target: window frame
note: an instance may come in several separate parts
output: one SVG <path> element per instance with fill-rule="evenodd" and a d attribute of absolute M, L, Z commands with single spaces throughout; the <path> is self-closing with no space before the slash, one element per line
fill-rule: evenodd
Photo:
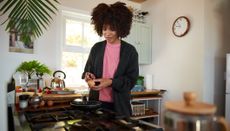
<path fill-rule="evenodd" d="M 61 43 L 60 44 L 60 52 L 59 56 L 60 56 L 58 61 L 59 69 L 63 69 L 62 63 L 63 61 L 63 52 L 77 53 L 88 54 L 90 53 L 91 47 L 84 47 L 80 46 L 68 45 L 66 43 L 66 20 L 75 20 L 80 22 L 84 22 L 81 24 L 88 23 L 90 24 L 91 20 L 91 16 L 88 13 L 76 10 L 62 9 L 61 12 L 61 35 L 60 39 L 59 39 Z M 99 35 L 98 37 L 98 41 L 102 40 L 102 39 Z M 82 34 L 84 35 L 84 30 L 82 30 Z M 95 43 L 97 42 L 96 40 Z M 82 28 L 84 28 L 83 26 Z"/>
<path fill-rule="evenodd" d="M 80 46 L 77 46 L 67 45 L 65 39 L 66 30 L 65 26 L 66 24 L 66 20 L 69 19 L 78 21 L 88 23 L 90 23 L 90 16 L 82 14 L 77 13 L 64 10 L 62 10 L 62 15 L 63 15 L 62 17 L 63 21 L 62 25 L 63 29 L 62 28 L 63 32 L 62 37 L 63 38 L 62 43 L 62 47 L 61 54 L 63 51 L 78 52 L 82 52 L 87 53 L 89 52 L 91 48 L 84 48 Z M 88 19 L 85 18 L 89 17 L 88 18 Z M 84 34 L 83 31 L 82 34 Z"/>

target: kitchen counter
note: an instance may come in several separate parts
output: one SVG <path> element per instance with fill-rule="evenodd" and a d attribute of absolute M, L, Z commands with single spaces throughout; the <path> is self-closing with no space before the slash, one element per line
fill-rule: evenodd
<path fill-rule="evenodd" d="M 41 95 L 43 99 L 46 100 L 72 100 L 76 98 L 81 98 L 82 96 L 83 95 L 78 93 L 76 94 L 45 94 L 37 93 L 40 97 Z M 161 94 L 163 94 L 161 93 L 165 91 L 163 90 L 154 89 L 152 90 L 146 90 L 138 92 L 131 92 L 131 95 L 132 97 L 145 96 L 149 95 L 154 96 Z M 31 96 L 35 93 L 33 92 L 17 92 L 17 96 L 21 95 L 22 94 L 27 94 Z M 85 95 L 87 95 L 86 93 Z"/>
<path fill-rule="evenodd" d="M 54 104 L 59 103 L 70 103 L 68 102 L 75 100 L 73 99 L 79 98 L 81 99 L 83 95 L 81 94 L 66 94 L 68 95 L 64 94 L 42 94 L 42 98 L 44 101 L 48 101 L 50 100 L 54 102 Z M 146 97 L 151 96 L 149 97 L 155 96 L 153 97 L 161 96 L 162 92 L 165 92 L 161 90 L 144 90 L 146 91 L 138 92 L 131 92 L 131 98 L 134 99 L 132 98 L 142 97 Z M 83 94 L 87 96 L 89 95 L 85 94 Z"/>
<path fill-rule="evenodd" d="M 66 101 L 75 99 L 76 98 L 81 98 L 82 96 L 82 94 L 70 94 L 66 95 L 56 94 L 43 94 L 42 96 L 44 100 L 48 100 L 61 101 L 61 100 L 63 101 L 67 100 Z M 163 91 L 165 90 L 144 90 L 146 91 L 136 92 L 131 92 L 131 97 L 135 97 L 150 96 L 154 96 L 160 95 L 165 92 Z"/>
<path fill-rule="evenodd" d="M 12 109 L 14 125 L 15 130 L 18 131 L 30 131 L 31 129 L 29 123 L 28 124 L 27 120 L 25 116 L 25 111 L 42 110 L 46 109 L 47 108 L 51 109 L 54 108 L 52 109 L 58 108 L 67 107 L 70 105 L 66 105 L 66 103 L 64 104 L 58 104 L 52 107 L 47 107 L 47 106 L 40 108 L 35 109 L 31 108 L 28 108 L 24 110 L 20 110 L 18 106 L 12 105 L 11 104 Z M 132 97 L 139 97 L 145 95 L 149 96 L 150 95 L 155 95 L 155 93 L 150 93 L 151 91 L 146 92 L 148 93 L 144 92 L 138 92 L 132 93 Z M 48 97 L 45 98 L 51 97 L 52 98 L 51 96 L 55 96 L 53 94 L 49 95 L 44 95 Z M 81 95 L 76 95 L 73 97 L 80 98 L 81 98 Z M 69 98 L 73 99 L 70 97 L 69 97 Z"/>

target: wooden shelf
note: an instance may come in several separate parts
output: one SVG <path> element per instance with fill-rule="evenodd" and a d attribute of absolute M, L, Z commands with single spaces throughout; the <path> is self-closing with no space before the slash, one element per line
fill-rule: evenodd
<path fill-rule="evenodd" d="M 160 93 L 160 95 L 156 95 L 150 91 L 143 91 L 145 92 L 132 93 L 132 96 L 131 101 L 134 102 L 140 102 L 145 103 L 145 110 L 144 115 L 134 115 L 130 117 L 133 119 L 144 119 L 148 118 L 152 119 L 153 117 L 153 123 L 159 125 L 160 125 L 161 113 L 161 106 L 163 97 Z M 132 113 L 135 114 L 135 113 L 136 112 Z M 141 112 L 140 114 L 142 114 Z"/>
<path fill-rule="evenodd" d="M 20 109 L 18 104 L 15 104 L 15 108 L 17 111 L 18 112 L 32 111 L 37 110 L 35 111 L 49 110 L 57 109 L 70 107 L 69 103 L 63 103 L 59 104 L 55 104 L 52 106 L 48 106 L 46 105 L 42 107 L 33 108 L 33 107 L 29 105 L 28 107 L 24 109 Z"/>
<path fill-rule="evenodd" d="M 151 96 L 155 95 L 155 96 L 160 94 L 161 92 L 161 91 L 157 89 L 152 89 L 154 90 L 147 90 L 136 92 L 131 92 L 132 96 L 140 96 L 153 95 Z"/>
<path fill-rule="evenodd" d="M 147 100 L 161 100 L 162 98 L 162 96 L 143 96 L 141 97 L 133 97 L 131 98 L 133 102 L 134 101 Z"/>
<path fill-rule="evenodd" d="M 131 118 L 136 119 L 150 118 L 155 117 L 159 117 L 159 114 L 152 109 L 151 108 L 147 108 L 146 110 L 145 108 L 145 115 L 135 116 L 131 116 Z"/>

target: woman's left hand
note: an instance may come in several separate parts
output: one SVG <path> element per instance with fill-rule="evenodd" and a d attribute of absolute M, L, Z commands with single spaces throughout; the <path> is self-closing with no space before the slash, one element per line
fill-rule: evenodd
<path fill-rule="evenodd" d="M 99 79 L 94 79 L 95 84 L 96 82 L 95 86 L 94 86 L 90 89 L 97 90 L 101 90 L 103 88 L 108 87 L 112 85 L 112 80 L 108 78 L 103 78 Z"/>

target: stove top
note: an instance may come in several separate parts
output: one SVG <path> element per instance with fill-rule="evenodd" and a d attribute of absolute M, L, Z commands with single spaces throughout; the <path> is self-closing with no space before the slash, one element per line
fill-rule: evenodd
<path fill-rule="evenodd" d="M 139 131 L 143 130 L 152 131 L 163 131 L 162 129 L 152 124 L 142 121 L 129 119 L 119 116 L 118 117 L 115 113 L 108 110 L 100 109 L 93 111 L 85 111 L 77 110 L 76 108 L 72 107 L 62 107 L 64 108 L 52 109 L 48 109 L 37 111 L 27 111 L 25 112 L 25 116 L 31 128 L 31 130 L 36 131 L 46 131 L 50 130 L 65 131 L 119 131 L 133 131 L 137 130 Z"/>

